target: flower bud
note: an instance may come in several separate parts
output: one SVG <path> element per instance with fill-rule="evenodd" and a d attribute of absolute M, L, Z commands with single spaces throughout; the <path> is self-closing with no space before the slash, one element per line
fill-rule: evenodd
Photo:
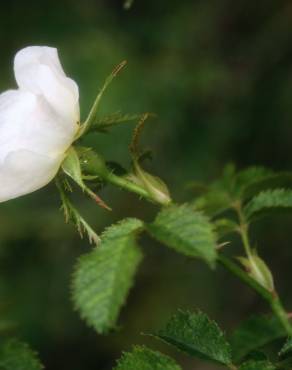
<path fill-rule="evenodd" d="M 260 258 L 255 250 L 253 250 L 251 254 L 247 257 L 249 258 L 243 257 L 238 257 L 238 259 L 241 263 L 246 269 L 249 275 L 255 280 L 262 286 L 268 290 L 272 292 L 274 291 L 274 283 L 272 274 L 269 268 L 265 262 Z"/>
<path fill-rule="evenodd" d="M 159 178 L 150 174 L 144 170 L 142 168 L 139 164 L 135 159 L 134 164 L 134 166 L 135 176 L 140 184 L 141 185 L 145 188 L 154 200 L 163 205 L 167 205 L 171 203 L 171 199 L 169 191 L 165 183 Z"/>
<path fill-rule="evenodd" d="M 85 175 L 96 176 L 94 177 L 99 177 L 104 180 L 109 172 L 109 171 L 102 156 L 101 156 L 90 148 L 82 147 L 76 147 L 76 150 L 80 159 L 80 163 L 82 170 L 82 171 Z"/>

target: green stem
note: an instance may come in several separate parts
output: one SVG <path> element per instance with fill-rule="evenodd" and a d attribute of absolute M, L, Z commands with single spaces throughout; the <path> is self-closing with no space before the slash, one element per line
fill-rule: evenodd
<path fill-rule="evenodd" d="M 278 318 L 282 324 L 286 331 L 289 336 L 292 336 L 292 327 L 288 317 L 288 315 L 283 306 L 282 303 L 277 295 L 275 295 L 273 300 L 270 303 L 272 309 L 274 313 Z"/>
<path fill-rule="evenodd" d="M 284 328 L 288 335 L 292 336 L 292 327 L 289 321 L 288 316 L 277 294 L 269 291 L 259 284 L 252 278 L 240 267 L 229 258 L 221 254 L 219 257 L 219 262 L 229 271 L 236 276 L 243 282 L 259 294 L 264 300 L 268 302 L 272 310 L 279 320 Z"/>
<path fill-rule="evenodd" d="M 239 233 L 241 237 L 242 241 L 247 257 L 251 258 L 252 256 L 252 252 L 249 240 L 248 233 L 248 224 L 245 219 L 244 215 L 242 211 L 242 206 L 240 202 L 237 202 L 234 207 L 238 215 L 239 223 Z"/>
<path fill-rule="evenodd" d="M 253 289 L 265 300 L 267 301 L 270 306 L 272 311 L 277 317 L 281 323 L 288 335 L 292 336 L 292 327 L 289 321 L 288 316 L 276 291 L 271 292 L 261 285 L 237 265 L 232 261 L 225 257 L 221 255 L 219 260 L 225 267 Z M 242 206 L 240 202 L 234 203 L 234 208 L 238 214 L 239 224 L 239 231 L 246 254 L 249 259 L 252 260 L 252 250 L 250 244 L 248 233 L 248 224 L 242 211 Z"/>
<path fill-rule="evenodd" d="M 125 190 L 135 193 L 153 203 L 158 203 L 144 188 L 133 182 L 123 177 L 118 176 L 110 172 L 109 171 L 104 178 L 104 180 L 108 181 L 108 182 Z"/>
<path fill-rule="evenodd" d="M 229 258 L 221 254 L 220 254 L 218 258 L 220 263 L 230 272 L 237 277 L 243 282 L 259 294 L 262 298 L 270 303 L 273 298 L 273 294 L 267 290 L 262 286 L 259 284 L 244 271 L 239 265 L 234 262 Z"/>

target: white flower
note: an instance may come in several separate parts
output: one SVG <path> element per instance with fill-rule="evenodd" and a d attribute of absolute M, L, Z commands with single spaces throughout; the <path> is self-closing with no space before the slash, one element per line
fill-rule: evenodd
<path fill-rule="evenodd" d="M 79 126 L 79 94 L 77 84 L 65 75 L 59 60 L 57 50 L 49 47 L 32 46 L 21 50 L 16 54 L 14 62 L 14 71 L 18 89 L 6 91 L 0 95 L 0 202 L 15 198 L 34 191 L 44 186 L 54 178 L 64 158 L 66 151 L 72 143 Z"/>

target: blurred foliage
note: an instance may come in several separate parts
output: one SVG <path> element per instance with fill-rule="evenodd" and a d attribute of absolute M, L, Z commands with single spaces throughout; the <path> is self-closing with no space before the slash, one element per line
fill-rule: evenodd
<path fill-rule="evenodd" d="M 128 65 L 108 89 L 101 105 L 100 116 L 119 112 L 131 114 L 148 111 L 158 114 L 146 127 L 142 142 L 153 150 L 153 160 L 148 167 L 166 181 L 176 200 L 192 199 L 192 192 L 186 185 L 192 181 L 213 179 L 220 173 L 225 163 L 233 160 L 240 169 L 247 165 L 263 165 L 279 170 L 289 170 L 292 135 L 292 42 L 292 8 L 289 0 L 251 2 L 224 0 L 146 1 L 136 0 L 127 11 L 122 0 L 90 0 L 28 1 L 5 0 L 1 2 L 0 22 L 1 68 L 0 91 L 13 87 L 12 59 L 16 51 L 22 47 L 35 44 L 57 46 L 66 72 L 78 82 L 80 88 L 82 117 L 85 118 L 98 90 L 113 67 L 126 58 Z M 64 224 L 54 185 L 25 197 L 0 205 L 0 311 L 2 316 L 17 323 L 15 332 L 37 349 L 48 370 L 111 369 L 122 350 L 130 350 L 133 344 L 145 343 L 151 347 L 152 339 L 141 337 L 139 332 L 156 330 L 179 307 L 200 308 L 216 319 L 223 327 L 232 328 L 252 311 L 262 308 L 260 302 L 249 290 L 220 270 L 212 274 L 205 266 L 162 248 L 146 237 L 142 241 L 145 257 L 137 282 L 120 320 L 121 329 L 107 336 L 98 336 L 84 325 L 72 309 L 69 284 L 73 266 L 78 256 L 90 249 L 87 240 L 80 240 L 72 227 Z M 292 305 L 290 282 L 292 275 L 289 262 L 292 257 L 291 217 L 282 216 L 268 219 L 253 228 L 253 237 L 274 271 L 279 290 L 288 305 Z M 80 194 L 75 197 L 82 212 L 100 234 L 104 227 L 124 217 L 138 217 L 150 221 L 156 209 L 132 195 L 110 188 L 102 191 L 102 198 L 114 209 L 111 213 L 98 208 Z M 119 160 L 127 166 L 131 157 L 125 149 L 131 138 L 131 124 L 115 128 L 109 136 L 98 132 L 87 139 L 87 143 L 98 149 L 109 160 Z M 197 368 L 182 354 L 179 359 L 186 370 Z M 198 369 L 217 369 L 212 366 L 204 367 L 200 364 Z M 178 358 L 168 347 L 166 351 Z"/>

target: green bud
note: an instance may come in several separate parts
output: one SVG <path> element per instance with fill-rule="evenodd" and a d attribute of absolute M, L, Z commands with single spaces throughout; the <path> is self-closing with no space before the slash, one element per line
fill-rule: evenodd
<path fill-rule="evenodd" d="M 80 160 L 80 164 L 82 169 L 82 172 L 87 175 L 98 177 L 102 179 L 106 178 L 107 175 L 109 171 L 108 170 L 105 163 L 104 159 L 98 154 L 90 148 L 82 147 L 77 147 L 76 149 Z"/>
<path fill-rule="evenodd" d="M 132 180 L 135 181 L 144 187 L 154 200 L 163 205 L 167 205 L 171 203 L 171 199 L 169 191 L 165 183 L 159 178 L 150 174 L 141 168 L 141 167 L 137 161 L 134 161 L 134 165 L 135 177 L 132 177 Z"/>
<path fill-rule="evenodd" d="M 90 161 L 88 158 L 88 162 L 95 170 L 95 176 L 101 174 L 101 171 L 104 171 L 103 162 L 99 159 L 98 155 L 94 156 L 89 154 L 94 152 L 90 150 L 81 149 L 83 150 L 78 152 L 72 145 L 67 152 L 67 155 L 62 165 L 62 169 L 64 173 L 77 183 L 83 191 L 89 195 L 94 201 L 102 207 L 106 209 L 110 210 L 110 207 L 96 194 L 88 187 L 84 181 L 86 179 L 83 173 L 82 162 L 87 164 L 87 160 L 84 157 L 86 153 L 86 158 L 90 156 L 92 160 Z M 105 165 L 104 166 L 107 172 Z"/>
<path fill-rule="evenodd" d="M 274 291 L 274 283 L 273 276 L 269 268 L 265 262 L 260 258 L 255 250 L 253 250 L 251 254 L 248 258 L 244 257 L 238 257 L 238 259 L 241 263 L 246 269 L 249 275 L 255 280 L 262 286 L 268 290 L 272 292 Z"/>

